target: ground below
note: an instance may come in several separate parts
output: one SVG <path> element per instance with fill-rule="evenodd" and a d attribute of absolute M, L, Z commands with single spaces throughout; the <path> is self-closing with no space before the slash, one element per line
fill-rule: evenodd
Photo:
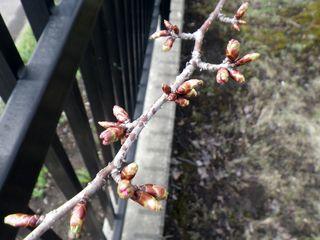
<path fill-rule="evenodd" d="M 231 30 L 230 26 L 216 23 L 207 35 L 204 46 L 204 61 L 219 63 L 223 57 L 224 49 L 229 39 L 234 38 L 240 40 L 242 54 L 249 52 L 259 52 L 263 55 L 259 61 L 241 68 L 248 81 L 240 86 L 231 82 L 223 86 L 218 86 L 215 82 L 215 75 L 197 71 L 194 77 L 204 79 L 207 85 L 200 90 L 201 95 L 191 102 L 191 106 L 184 109 L 178 108 L 176 118 L 170 182 L 170 193 L 167 207 L 165 229 L 165 239 L 292 239 L 316 240 L 320 238 L 320 162 L 319 158 L 320 108 L 319 45 L 320 27 L 319 1 L 259 0 L 252 0 L 250 12 L 247 17 L 249 24 L 243 28 L 240 34 Z M 196 30 L 215 4 L 214 0 L 186 0 L 185 33 Z M 181 59 L 181 69 L 191 55 L 192 43 L 184 41 Z M 242 1 L 227 1 L 226 12 L 230 14 Z"/>

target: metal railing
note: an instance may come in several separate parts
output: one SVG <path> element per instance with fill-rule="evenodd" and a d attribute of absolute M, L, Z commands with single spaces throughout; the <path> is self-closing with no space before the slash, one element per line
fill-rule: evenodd
<path fill-rule="evenodd" d="M 32 57 L 25 66 L 3 20 L 0 15 L 0 95 L 7 104 L 0 120 L 0 219 L 10 213 L 31 211 L 28 204 L 40 170 L 45 164 L 57 185 L 67 199 L 83 189 L 71 164 L 65 149 L 56 132 L 56 128 L 62 111 L 65 112 L 84 163 L 92 179 L 103 164 L 112 160 L 114 153 L 120 146 L 115 145 L 111 147 L 97 146 L 93 136 L 103 130 L 96 124 L 96 133 L 90 126 L 75 73 L 80 70 L 93 117 L 95 123 L 103 119 L 113 120 L 112 108 L 115 104 L 126 107 L 132 118 L 141 112 L 150 62 L 151 47 L 148 41 L 149 31 L 156 28 L 160 10 L 163 16 L 168 16 L 170 1 L 163 0 L 160 7 L 160 0 L 62 0 L 58 6 L 53 0 L 20 0 L 38 43 Z M 111 194 L 115 197 L 113 185 L 112 191 L 103 190 L 98 193 L 98 197 L 113 233 L 113 239 L 120 239 L 126 203 L 118 199 L 115 207 L 111 200 Z M 105 239 L 101 225 L 91 208 L 86 221 L 86 230 L 96 239 Z M 0 239 L 15 239 L 18 230 L 5 225 L 0 220 Z M 42 239 L 62 239 L 51 229 L 44 235 Z M 98 153 L 98 147 L 102 150 L 102 159 Z M 129 157 L 134 156 L 132 151 Z"/>

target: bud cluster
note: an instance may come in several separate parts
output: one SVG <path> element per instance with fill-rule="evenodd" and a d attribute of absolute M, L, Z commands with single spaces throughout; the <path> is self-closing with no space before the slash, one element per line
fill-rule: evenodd
<path fill-rule="evenodd" d="M 198 95 L 196 88 L 197 88 L 203 85 L 203 81 L 202 80 L 194 79 L 190 79 L 181 84 L 175 92 L 172 92 L 171 88 L 169 85 L 165 84 L 162 85 L 162 89 L 165 94 L 167 94 L 167 98 L 169 101 L 173 101 L 182 107 L 185 107 L 189 105 L 189 99 Z"/>
<path fill-rule="evenodd" d="M 249 6 L 249 4 L 250 3 L 246 2 L 242 4 L 239 8 L 234 16 L 234 18 L 235 22 L 232 25 L 235 30 L 240 31 L 240 26 L 246 24 L 246 21 L 242 20 L 242 19 L 246 12 Z"/>
<path fill-rule="evenodd" d="M 130 198 L 134 201 L 138 203 L 142 206 L 152 211 L 160 211 L 162 207 L 160 201 L 166 199 L 168 194 L 165 188 L 161 186 L 152 184 L 146 184 L 139 186 L 133 185 L 131 182 L 135 176 L 138 170 L 138 165 L 135 163 L 131 163 L 122 169 L 121 173 L 121 179 L 118 183 L 117 191 L 120 198 L 124 199 L 128 199 Z"/>
<path fill-rule="evenodd" d="M 240 47 L 240 42 L 236 40 L 232 39 L 231 39 L 228 44 L 227 46 L 225 56 L 226 54 L 227 61 L 232 67 L 228 68 L 224 68 L 224 67 L 218 69 L 217 73 L 216 78 L 217 83 L 222 84 L 226 84 L 224 83 L 228 82 L 229 77 L 230 77 L 235 81 L 239 83 L 243 83 L 245 82 L 245 78 L 243 74 L 239 71 L 235 69 L 234 68 L 245 64 L 254 61 L 259 58 L 260 54 L 258 53 L 250 53 L 240 58 L 239 59 Z"/>
<path fill-rule="evenodd" d="M 70 224 L 70 227 L 68 237 L 70 239 L 78 239 L 80 236 L 81 231 L 83 227 L 84 222 L 86 215 L 87 209 L 87 205 L 86 201 L 83 200 L 76 204 L 72 211 L 69 226 Z"/>
<path fill-rule="evenodd" d="M 162 37 L 168 37 L 164 43 L 163 42 L 162 50 L 164 51 L 168 51 L 172 48 L 175 41 L 178 36 L 180 31 L 177 25 L 174 25 L 169 22 L 170 21 L 164 20 L 164 24 L 166 28 L 166 30 L 161 30 L 154 33 L 150 36 L 151 41 L 152 40 Z"/>
<path fill-rule="evenodd" d="M 115 122 L 110 122 L 106 121 L 98 122 L 100 123 L 98 124 L 107 129 L 100 134 L 100 140 L 101 138 L 104 145 L 108 145 L 119 140 L 121 140 L 121 144 L 125 141 L 129 134 L 125 126 L 125 124 L 130 123 L 130 121 L 128 113 L 122 108 L 116 105 L 113 108 L 113 113 L 116 118 L 119 121 Z"/>

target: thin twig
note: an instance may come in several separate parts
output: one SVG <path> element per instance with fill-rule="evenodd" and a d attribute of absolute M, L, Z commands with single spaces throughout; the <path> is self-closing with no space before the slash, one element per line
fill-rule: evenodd
<path fill-rule="evenodd" d="M 59 207 L 46 214 L 43 219 L 42 223 L 29 234 L 24 240 L 33 240 L 37 239 L 50 228 L 59 219 L 66 214 L 79 202 L 83 199 L 88 199 L 106 184 L 106 180 L 113 172 L 114 174 L 115 181 L 119 181 L 119 176 L 118 172 L 121 168 L 125 160 L 126 155 L 142 130 L 148 122 L 168 100 L 166 94 L 162 94 L 158 100 L 153 104 L 149 110 L 138 118 L 138 122 L 134 122 L 133 129 L 115 157 L 111 163 L 97 173 L 96 177 L 80 192 L 72 198 Z M 192 53 L 192 57 L 180 75 L 177 76 L 175 81 L 171 86 L 172 91 L 175 91 L 184 81 L 188 80 L 196 69 L 200 67 L 204 67 L 203 63 L 200 58 L 204 35 L 212 23 L 217 17 L 226 1 L 227 0 L 219 0 L 219 1 L 214 11 L 210 14 L 208 18 L 196 32 L 192 34 L 179 34 L 183 38 L 195 40 L 194 48 Z M 216 70 L 221 67 L 225 67 L 225 62 L 219 65 L 210 66 L 211 71 Z"/>

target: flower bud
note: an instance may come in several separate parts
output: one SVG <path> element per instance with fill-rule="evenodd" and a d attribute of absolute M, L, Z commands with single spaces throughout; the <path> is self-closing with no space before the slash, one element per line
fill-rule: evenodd
<path fill-rule="evenodd" d="M 190 89 L 192 90 L 183 96 L 189 98 L 195 97 L 199 96 L 198 95 L 197 91 L 194 89 Z"/>
<path fill-rule="evenodd" d="M 167 98 L 169 101 L 175 101 L 177 98 L 177 94 L 175 93 L 170 93 Z"/>
<path fill-rule="evenodd" d="M 138 203 L 142 206 L 152 211 L 159 211 L 163 208 L 162 207 L 159 201 L 157 200 L 151 195 L 145 192 L 141 191 L 137 190 L 132 198 L 132 200 L 136 201 Z"/>
<path fill-rule="evenodd" d="M 247 10 L 249 6 L 249 4 L 250 3 L 246 2 L 242 4 L 237 11 L 235 15 L 236 19 L 239 19 L 243 17 Z"/>
<path fill-rule="evenodd" d="M 99 125 L 106 129 L 110 127 L 114 127 L 119 125 L 118 124 L 114 122 L 102 121 L 98 122 Z"/>
<path fill-rule="evenodd" d="M 150 40 L 154 40 L 160 37 L 162 37 L 169 36 L 169 32 L 166 30 L 161 30 L 159 31 L 158 31 L 152 34 L 149 38 Z"/>
<path fill-rule="evenodd" d="M 176 91 L 179 94 L 183 95 L 189 93 L 192 89 L 203 85 L 203 81 L 201 80 L 196 79 L 193 79 L 186 81 L 180 85 Z"/>
<path fill-rule="evenodd" d="M 175 104 L 176 102 L 179 106 L 183 107 L 187 107 L 189 105 L 190 101 L 184 98 L 178 98 L 175 100 Z"/>
<path fill-rule="evenodd" d="M 228 70 L 225 68 L 220 68 L 217 73 L 216 78 L 216 80 L 218 84 L 224 84 L 228 82 L 229 74 Z"/>
<path fill-rule="evenodd" d="M 240 45 L 239 41 L 232 39 L 228 42 L 228 44 L 226 50 L 226 56 L 232 61 L 236 60 L 238 58 L 240 49 Z"/>
<path fill-rule="evenodd" d="M 69 226 L 70 224 L 69 238 L 72 239 L 77 239 L 81 236 L 80 235 L 83 225 L 86 215 L 87 208 L 86 206 L 86 202 L 84 201 L 80 201 L 82 202 L 77 203 L 73 209 L 72 211 Z"/>
<path fill-rule="evenodd" d="M 165 84 L 163 84 L 162 86 L 162 90 L 166 95 L 167 93 L 167 95 L 171 93 L 171 87 L 169 85 Z"/>
<path fill-rule="evenodd" d="M 230 75 L 232 79 L 239 83 L 243 83 L 245 82 L 245 78 L 243 74 L 240 73 L 240 71 L 232 69 L 233 70 L 229 70 Z"/>
<path fill-rule="evenodd" d="M 115 117 L 116 117 L 119 122 L 125 122 L 129 120 L 130 120 L 128 114 L 122 107 L 115 105 L 113 108 L 113 113 Z"/>
<path fill-rule="evenodd" d="M 134 163 L 131 163 L 122 169 L 121 174 L 121 179 L 124 179 L 129 180 L 133 179 L 136 174 L 138 170 L 138 166 L 137 163 L 133 162 Z"/>
<path fill-rule="evenodd" d="M 236 61 L 235 66 L 238 66 L 243 65 L 250 62 L 257 60 L 260 56 L 260 54 L 258 53 L 249 53 L 251 54 L 247 54 L 240 59 Z"/>
<path fill-rule="evenodd" d="M 121 139 L 124 135 L 124 129 L 120 127 L 111 127 L 101 133 L 100 135 L 100 139 L 103 139 L 103 143 L 104 145 L 108 145 L 109 144 L 117 141 Z"/>
<path fill-rule="evenodd" d="M 139 189 L 145 192 L 150 194 L 151 195 L 157 199 L 155 200 L 165 200 L 167 198 L 168 194 L 167 189 L 163 187 L 158 185 L 150 184 L 145 184 L 141 186 L 140 185 Z"/>
<path fill-rule="evenodd" d="M 40 223 L 42 219 L 41 218 L 39 215 L 30 215 L 19 213 L 15 213 L 17 214 L 12 214 L 5 217 L 4 219 L 4 223 L 8 225 L 10 225 L 14 227 L 29 227 L 33 228 L 37 227 Z"/>
<path fill-rule="evenodd" d="M 172 47 L 174 43 L 175 39 L 171 37 L 169 37 L 164 43 L 162 47 L 162 50 L 166 52 L 170 50 L 171 50 Z"/>
<path fill-rule="evenodd" d="M 172 27 L 172 31 L 173 30 L 175 34 L 179 34 L 180 31 L 177 25 L 175 25 Z"/>
<path fill-rule="evenodd" d="M 128 199 L 133 196 L 134 192 L 135 192 L 134 188 L 129 180 L 123 179 L 119 181 L 117 188 L 117 192 L 120 198 L 123 199 Z"/>
<path fill-rule="evenodd" d="M 235 30 L 240 31 L 240 24 L 236 23 L 234 24 L 232 24 L 232 26 Z"/>
<path fill-rule="evenodd" d="M 165 26 L 168 30 L 172 30 L 173 26 L 168 20 L 164 20 L 164 24 Z"/>

